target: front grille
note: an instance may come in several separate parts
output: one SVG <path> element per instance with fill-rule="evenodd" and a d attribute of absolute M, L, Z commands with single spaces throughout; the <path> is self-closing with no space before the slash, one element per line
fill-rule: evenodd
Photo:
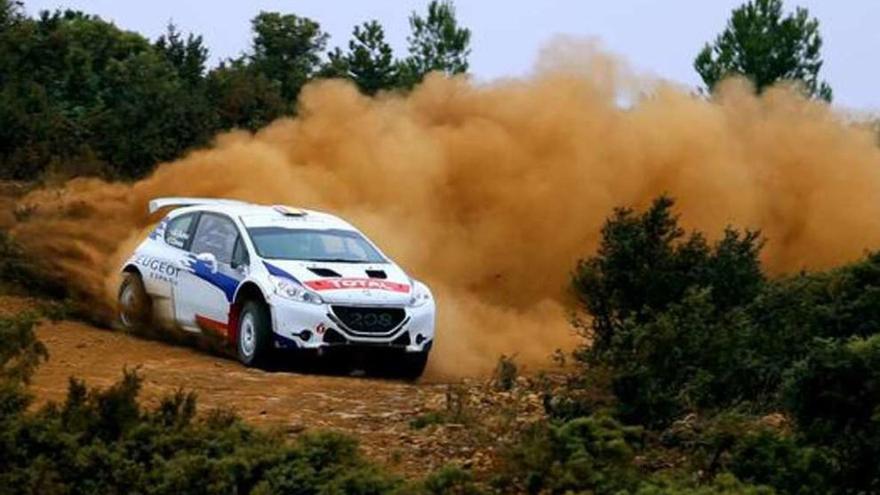
<path fill-rule="evenodd" d="M 380 334 L 387 333 L 398 327 L 404 320 L 406 316 L 405 310 L 401 308 L 367 307 L 337 306 L 335 304 L 332 308 L 333 312 L 345 327 L 354 332 Z"/>

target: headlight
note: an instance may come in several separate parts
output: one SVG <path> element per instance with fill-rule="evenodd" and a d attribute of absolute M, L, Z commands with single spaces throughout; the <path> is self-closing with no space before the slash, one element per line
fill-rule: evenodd
<path fill-rule="evenodd" d="M 417 282 L 413 282 L 413 293 L 410 299 L 409 304 L 410 307 L 417 307 L 422 306 L 431 300 L 431 294 L 429 290 L 426 286 L 422 284 Z"/>
<path fill-rule="evenodd" d="M 314 304 L 323 304 L 323 299 L 316 293 L 291 280 L 284 278 L 271 276 L 270 278 L 273 284 L 275 294 L 284 298 L 291 300 Z"/>

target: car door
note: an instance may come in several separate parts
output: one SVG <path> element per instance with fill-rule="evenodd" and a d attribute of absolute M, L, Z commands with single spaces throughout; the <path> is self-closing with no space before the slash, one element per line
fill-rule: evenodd
<path fill-rule="evenodd" d="M 146 291 L 152 297 L 154 315 L 160 325 L 173 327 L 176 318 L 172 303 L 174 287 L 179 281 L 181 262 L 188 257 L 188 245 L 195 227 L 197 217 L 197 213 L 186 213 L 181 215 L 165 217 L 150 235 L 148 240 L 143 243 L 136 254 L 134 261 L 140 270 Z"/>
<path fill-rule="evenodd" d="M 236 246 L 241 244 L 239 229 L 229 217 L 217 213 L 203 212 L 200 216 L 189 248 L 188 259 L 184 262 L 175 291 L 175 301 L 176 315 L 178 322 L 184 329 L 195 332 L 210 332 L 226 337 L 228 330 L 227 326 L 230 306 L 236 290 L 245 276 L 243 269 L 239 266 L 233 267 L 233 258 L 236 253 Z"/>

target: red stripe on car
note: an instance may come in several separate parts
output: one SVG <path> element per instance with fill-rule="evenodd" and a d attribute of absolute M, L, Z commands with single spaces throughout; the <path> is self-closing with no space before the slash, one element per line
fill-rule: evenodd
<path fill-rule="evenodd" d="M 410 291 L 410 286 L 406 284 L 388 281 L 365 278 L 333 278 L 308 281 L 304 282 L 306 286 L 315 291 L 357 289 L 380 290 L 394 292 L 406 293 Z"/>
<path fill-rule="evenodd" d="M 197 325 L 204 330 L 208 330 L 219 334 L 225 336 L 227 335 L 228 327 L 227 323 L 225 323 L 208 318 L 201 315 L 196 315 L 195 318 Z"/>

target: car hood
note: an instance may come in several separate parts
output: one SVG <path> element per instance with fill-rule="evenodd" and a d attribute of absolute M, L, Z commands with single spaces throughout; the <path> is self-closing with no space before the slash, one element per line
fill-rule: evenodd
<path fill-rule="evenodd" d="M 326 302 L 335 303 L 368 304 L 405 304 L 409 302 L 413 291 L 412 281 L 406 273 L 394 264 L 388 263 L 363 263 L 319 262 L 288 260 L 264 260 L 263 262 L 270 275 L 291 279 L 318 293 Z"/>

